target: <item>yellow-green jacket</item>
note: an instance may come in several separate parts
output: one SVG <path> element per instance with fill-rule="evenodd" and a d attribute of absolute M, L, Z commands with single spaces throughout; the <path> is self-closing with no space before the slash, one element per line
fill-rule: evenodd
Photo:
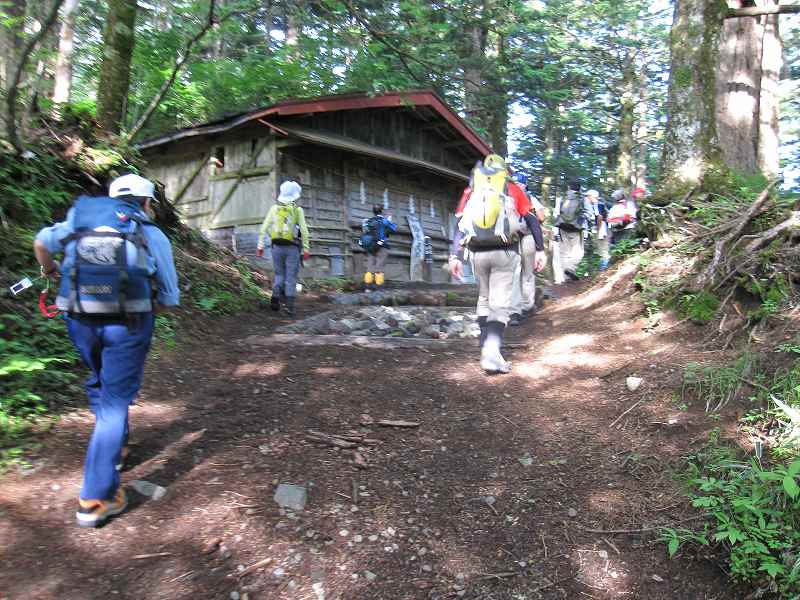
<path fill-rule="evenodd" d="M 258 241 L 257 248 L 262 250 L 265 246 L 265 240 L 276 218 L 278 206 L 278 204 L 274 204 L 269 210 L 261 226 Z M 297 212 L 297 221 L 300 231 L 302 247 L 302 251 L 310 251 L 310 244 L 309 233 L 302 207 L 292 204 Z"/>

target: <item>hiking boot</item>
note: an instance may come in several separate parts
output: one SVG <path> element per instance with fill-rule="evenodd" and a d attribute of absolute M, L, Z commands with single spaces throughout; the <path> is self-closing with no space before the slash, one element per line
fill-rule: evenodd
<path fill-rule="evenodd" d="M 577 281 L 580 279 L 576 273 L 572 270 L 564 269 L 564 273 L 569 279 L 573 281 Z"/>
<path fill-rule="evenodd" d="M 484 316 L 477 317 L 477 322 L 479 326 L 480 330 L 479 341 L 479 348 L 483 347 L 486 336 L 486 326 L 487 318 L 488 317 Z"/>
<path fill-rule="evenodd" d="M 290 319 L 294 319 L 295 315 L 295 296 L 287 296 L 285 299 L 286 311 L 287 315 Z"/>
<path fill-rule="evenodd" d="M 76 513 L 76 520 L 79 527 L 95 528 L 103 525 L 112 517 L 120 514 L 126 510 L 127 506 L 127 498 L 124 489 L 120 487 L 112 500 L 89 500 L 79 499 L 79 509 Z"/>
<path fill-rule="evenodd" d="M 486 330 L 486 336 L 481 351 L 481 366 L 488 374 L 497 373 L 509 373 L 511 370 L 511 364 L 502 357 L 501 353 L 502 339 L 505 328 L 505 324 L 497 321 L 487 321 L 485 328 Z"/>
<path fill-rule="evenodd" d="M 515 313 L 509 317 L 509 322 L 507 323 L 511 326 L 517 326 L 521 325 L 523 319 L 522 315 Z"/>
<path fill-rule="evenodd" d="M 122 471 L 128 458 L 130 454 L 130 449 L 127 445 L 122 447 L 120 454 L 119 462 L 115 465 L 116 471 Z"/>
<path fill-rule="evenodd" d="M 273 294 L 270 300 L 270 306 L 271 310 L 276 312 L 280 310 L 280 300 L 279 296 L 273 293 Z"/>

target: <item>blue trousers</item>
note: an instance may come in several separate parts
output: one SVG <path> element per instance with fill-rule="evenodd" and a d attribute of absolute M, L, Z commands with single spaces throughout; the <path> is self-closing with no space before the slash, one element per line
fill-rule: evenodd
<path fill-rule="evenodd" d="M 115 466 L 120 461 L 121 447 L 127 443 L 129 406 L 134 402 L 142 383 L 145 359 L 150 347 L 154 325 L 154 317 L 152 313 L 131 316 L 129 323 L 121 322 L 119 318 L 85 317 L 65 317 L 70 338 L 90 371 L 85 387 L 90 407 L 95 416 L 95 425 L 89 444 L 84 466 L 84 478 L 80 496 L 84 499 L 108 500 L 113 498 L 120 484 L 120 478 Z"/>
<path fill-rule="evenodd" d="M 296 286 L 300 263 L 300 248 L 295 245 L 280 245 L 272 243 L 271 250 L 273 265 L 275 276 L 273 288 L 273 294 L 279 297 L 294 297 L 296 294 Z"/>

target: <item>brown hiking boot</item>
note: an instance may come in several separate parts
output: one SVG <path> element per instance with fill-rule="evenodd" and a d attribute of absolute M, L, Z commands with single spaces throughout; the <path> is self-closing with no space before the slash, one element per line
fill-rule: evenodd
<path fill-rule="evenodd" d="M 112 517 L 120 514 L 126 510 L 127 506 L 127 498 L 124 489 L 120 487 L 112 500 L 91 500 L 79 499 L 79 509 L 76 513 L 76 517 L 77 525 L 81 527 L 99 527 L 103 525 Z"/>

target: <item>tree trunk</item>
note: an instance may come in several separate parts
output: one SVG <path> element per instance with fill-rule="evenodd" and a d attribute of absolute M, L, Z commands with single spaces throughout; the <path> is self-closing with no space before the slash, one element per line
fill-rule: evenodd
<path fill-rule="evenodd" d="M 486 85 L 483 91 L 483 103 L 485 107 L 485 125 L 489 138 L 490 143 L 495 153 L 505 157 L 508 149 L 507 144 L 508 134 L 507 130 L 509 114 L 509 96 L 507 86 L 504 81 L 500 70 L 505 60 L 505 41 L 502 35 L 496 35 L 487 57 L 491 59 L 486 71 Z"/>
<path fill-rule="evenodd" d="M 0 91 L 7 94 L 14 76 L 22 45 L 22 36 L 24 31 L 26 4 L 25 0 L 12 0 L 3 4 L 3 11 L 7 17 L 7 22 L 0 25 Z M 6 115 L 4 110 L 0 121 L 0 137 L 4 137 L 7 131 Z"/>
<path fill-rule="evenodd" d="M 100 78 L 98 86 L 97 119 L 101 127 L 110 133 L 118 133 L 123 119 L 130 81 L 130 70 L 134 44 L 134 31 L 137 5 L 135 0 L 110 0 L 105 31 L 103 38 L 103 57 L 100 70 Z"/>
<path fill-rule="evenodd" d="M 549 119 L 545 124 L 545 129 L 544 136 L 545 146 L 544 159 L 542 164 L 543 174 L 540 192 L 540 201 L 546 205 L 550 205 L 550 198 L 552 190 L 553 177 L 552 176 L 552 162 L 555 154 L 556 138 L 556 131 Z"/>
<path fill-rule="evenodd" d="M 58 52 L 55 70 L 55 80 L 53 96 L 53 118 L 60 118 L 61 109 L 62 105 L 68 103 L 70 99 L 72 79 L 72 58 L 74 47 L 74 32 L 77 6 L 80 0 L 67 0 L 63 6 L 62 22 L 59 34 Z"/>
<path fill-rule="evenodd" d="M 758 172 L 759 102 L 761 82 L 761 63 L 764 28 L 761 22 L 764 17 L 744 17 L 725 20 L 719 45 L 720 53 L 716 77 L 716 128 L 718 141 L 724 163 L 735 171 L 750 174 Z M 741 1 L 728 2 L 729 8 L 740 8 Z"/>
<path fill-rule="evenodd" d="M 626 55 L 625 67 L 623 72 L 622 87 L 622 93 L 620 97 L 620 118 L 618 132 L 618 151 L 615 183 L 617 187 L 628 189 L 632 183 L 635 142 L 634 137 L 635 111 L 636 106 L 635 95 L 635 81 L 636 77 L 633 53 L 629 51 Z"/>
<path fill-rule="evenodd" d="M 759 116 L 758 155 L 758 168 L 768 179 L 772 179 L 779 173 L 779 117 L 780 95 L 779 85 L 783 62 L 783 46 L 779 26 L 779 15 L 775 14 L 764 17 L 764 36 L 762 46 L 761 74 Z M 776 6 L 778 0 L 769 0 L 766 4 Z"/>
<path fill-rule="evenodd" d="M 480 124 L 482 116 L 481 93 L 483 81 L 483 67 L 486 33 L 482 25 L 474 24 L 465 30 L 465 37 L 467 45 L 467 53 L 463 67 L 464 77 L 464 83 L 465 113 L 467 118 Z"/>
<path fill-rule="evenodd" d="M 677 0 L 671 34 L 671 63 L 668 98 L 668 119 L 661 162 L 662 186 L 664 190 L 677 186 L 681 188 L 698 184 L 707 170 L 718 158 L 715 121 L 715 92 L 716 70 L 719 53 L 719 39 L 725 14 L 727 10 L 725 3 L 718 0 Z"/>

